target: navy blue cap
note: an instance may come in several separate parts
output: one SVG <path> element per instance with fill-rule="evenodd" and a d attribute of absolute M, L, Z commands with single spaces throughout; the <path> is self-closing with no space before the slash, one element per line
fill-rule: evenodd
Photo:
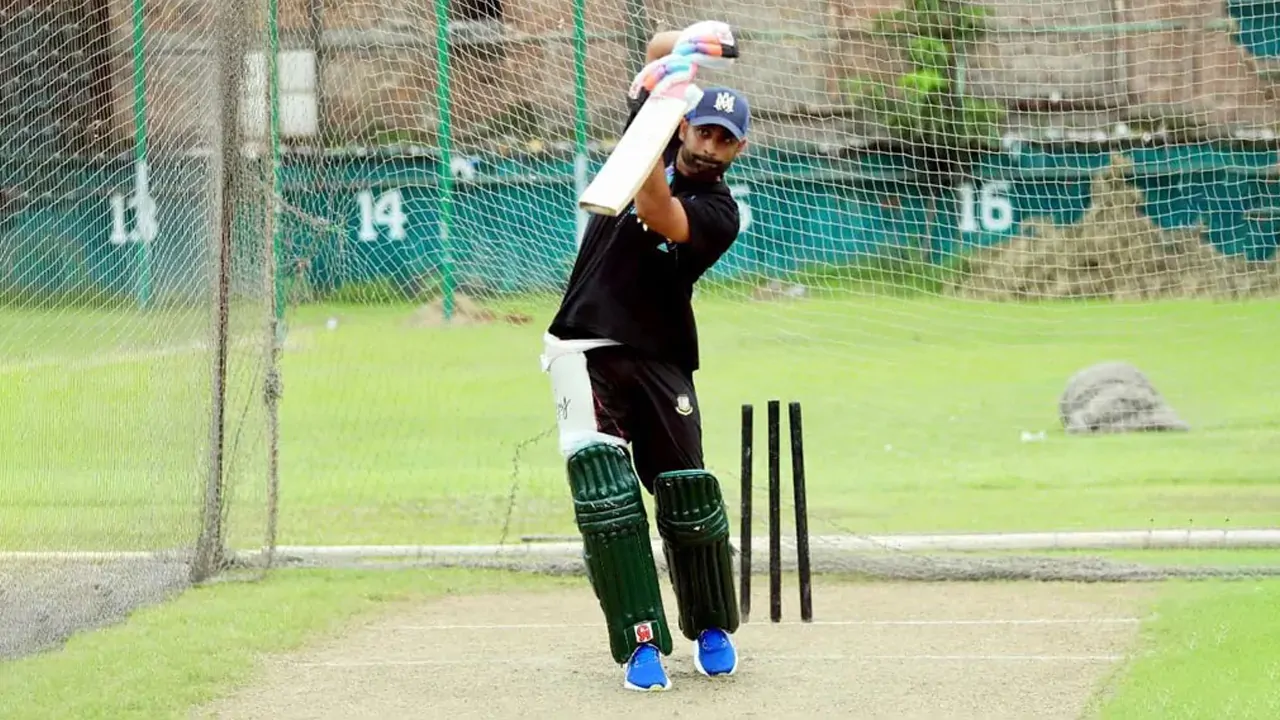
<path fill-rule="evenodd" d="M 739 140 L 745 139 L 749 123 L 749 107 L 745 97 L 732 89 L 723 87 L 705 88 L 700 102 L 686 116 L 690 124 L 695 126 L 711 124 L 723 126 Z"/>

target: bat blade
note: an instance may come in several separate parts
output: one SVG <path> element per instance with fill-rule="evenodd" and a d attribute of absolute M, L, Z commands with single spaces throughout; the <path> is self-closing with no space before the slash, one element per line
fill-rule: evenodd
<path fill-rule="evenodd" d="M 651 97 L 644 104 L 597 174 L 578 199 L 579 208 L 597 214 L 616 216 L 631 203 L 647 175 L 666 147 L 688 107 L 683 98 Z"/>

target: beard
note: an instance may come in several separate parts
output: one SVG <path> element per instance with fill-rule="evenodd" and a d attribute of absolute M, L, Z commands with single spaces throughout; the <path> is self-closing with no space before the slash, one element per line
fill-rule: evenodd
<path fill-rule="evenodd" d="M 681 159 L 694 175 L 699 178 L 714 178 L 723 175 L 731 163 L 717 160 L 716 158 L 697 154 L 684 145 L 679 150 Z"/>

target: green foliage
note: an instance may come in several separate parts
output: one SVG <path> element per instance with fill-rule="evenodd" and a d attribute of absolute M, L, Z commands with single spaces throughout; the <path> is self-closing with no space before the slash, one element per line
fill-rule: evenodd
<path fill-rule="evenodd" d="M 851 103 L 885 128 L 892 137 L 916 145 L 940 148 L 967 148 L 988 146 L 997 142 L 1004 112 L 997 103 L 965 96 L 957 82 L 957 50 L 980 39 L 987 29 L 988 9 L 955 0 L 909 0 L 907 8 L 882 13 L 874 19 L 873 30 L 902 52 L 910 67 L 889 85 L 862 77 L 847 78 L 843 88 Z"/>
<path fill-rule="evenodd" d="M 935 38 L 946 43 L 960 44 L 977 40 L 987 29 L 986 21 L 992 14 L 991 9 L 960 0 L 909 0 L 906 8 L 879 13 L 873 21 L 873 32 L 891 36 L 898 40 L 922 37 Z"/>

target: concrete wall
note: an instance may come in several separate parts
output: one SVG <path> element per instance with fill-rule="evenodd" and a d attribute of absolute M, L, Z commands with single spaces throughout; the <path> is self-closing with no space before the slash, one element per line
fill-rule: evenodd
<path fill-rule="evenodd" d="M 1227 19 L 1225 3 L 1191 0 L 993 0 L 998 31 L 973 51 L 972 93 L 1003 100 L 1026 109 L 1018 121 L 1028 125 L 1045 123 L 1044 110 L 1057 107 L 1062 113 L 1055 122 L 1080 126 L 1152 118 L 1180 118 L 1211 126 L 1273 124 L 1279 120 L 1276 103 L 1268 97 L 1269 83 L 1260 78 L 1251 55 L 1235 44 L 1229 31 L 1219 26 Z M 1032 33 L 1028 28 L 1046 25 L 1097 26 L 1115 23 L 1159 23 L 1177 23 L 1180 29 L 1121 33 Z"/>
<path fill-rule="evenodd" d="M 975 48 L 969 60 L 968 90 L 1010 104 L 1014 125 L 1096 126 L 1145 117 L 1186 116 L 1210 125 L 1254 125 L 1280 122 L 1280 109 L 1247 53 L 1235 45 L 1227 30 L 1207 27 L 1226 18 L 1223 3 L 1197 0 L 991 0 L 1000 32 Z M 650 28 L 669 30 L 706 17 L 724 18 L 755 38 L 744 41 L 741 67 L 725 73 L 707 73 L 703 81 L 736 85 L 752 98 L 763 140 L 846 144 L 864 129 L 841 111 L 841 78 L 856 75 L 889 77 L 902 69 L 901 57 L 864 32 L 873 13 L 900 5 L 896 0 L 645 0 Z M 436 124 L 434 21 L 431 0 L 324 0 L 324 63 L 321 124 L 340 140 L 363 140 L 380 133 L 429 135 Z M 572 0 L 505 0 L 505 35 L 519 39 L 459 52 L 453 59 L 452 104 L 457 132 L 473 133 L 503 114 L 524 110 L 538 122 L 534 136 L 567 137 L 573 123 Z M 208 0 L 147 0 L 150 123 L 155 144 L 190 145 L 207 136 L 216 111 L 212 82 L 216 77 L 209 43 L 215 36 L 214 7 Z M 607 136 L 622 119 L 624 91 L 636 69 L 623 44 L 626 0 L 588 0 L 588 31 L 616 35 L 590 41 L 587 94 L 594 136 Z M 130 121 L 131 88 L 128 76 L 129 0 L 106 0 L 111 6 L 117 76 L 115 95 L 121 123 Z M 1139 33 L 1035 33 L 1030 28 L 1048 25 L 1092 26 L 1141 21 L 1180 21 L 1183 28 Z M 308 47 L 308 0 L 281 0 L 281 25 L 285 47 Z M 528 37 L 557 33 L 564 38 L 550 41 Z M 259 34 L 250 43 L 262 47 Z"/>

